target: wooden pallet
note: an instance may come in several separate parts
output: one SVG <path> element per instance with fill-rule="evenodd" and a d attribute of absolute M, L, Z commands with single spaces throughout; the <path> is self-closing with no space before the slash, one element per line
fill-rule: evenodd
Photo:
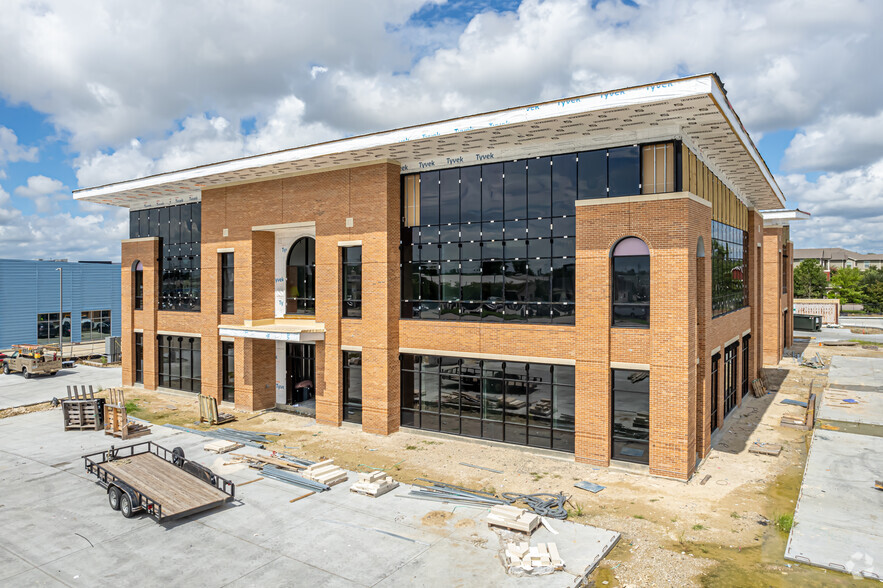
<path fill-rule="evenodd" d="M 105 434 L 120 438 L 124 440 L 150 434 L 150 426 L 134 422 L 128 420 L 125 404 L 125 398 L 122 390 L 110 389 L 108 400 L 104 407 L 104 428 Z"/>
<path fill-rule="evenodd" d="M 213 397 L 204 395 L 199 395 L 200 422 L 207 422 L 211 425 L 218 425 L 236 420 L 233 415 L 218 412 L 217 403 L 217 399 Z"/>
<path fill-rule="evenodd" d="M 101 430 L 103 423 L 101 406 L 104 400 L 94 398 L 92 386 L 81 386 L 81 390 L 76 386 L 67 386 L 67 398 L 61 400 L 64 427 L 64 431 L 73 430 Z"/>

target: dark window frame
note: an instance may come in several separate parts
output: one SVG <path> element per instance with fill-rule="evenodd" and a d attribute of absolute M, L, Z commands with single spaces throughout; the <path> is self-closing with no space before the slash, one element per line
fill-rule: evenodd
<path fill-rule="evenodd" d="M 718 422 L 719 402 L 719 365 L 721 357 L 720 353 L 715 353 L 711 359 L 711 371 L 710 386 L 711 390 L 710 403 L 710 421 L 712 433 L 719 428 Z"/>
<path fill-rule="evenodd" d="M 235 265 L 234 252 L 225 252 L 219 254 L 220 260 L 220 275 L 221 283 L 220 310 L 221 314 L 235 314 Z"/>
<path fill-rule="evenodd" d="M 62 342 L 72 342 L 72 331 L 71 312 L 67 311 L 63 312 L 61 322 L 58 317 L 59 313 L 57 312 L 41 313 L 37 313 L 36 324 L 37 331 L 36 340 L 36 344 L 49 344 L 58 343 L 58 335 L 60 329 L 62 332 Z M 67 333 L 63 333 L 66 325 Z M 42 337 L 40 331 L 45 331 Z"/>
<path fill-rule="evenodd" d="M 133 278 L 134 296 L 133 302 L 134 310 L 143 310 L 143 265 L 140 260 L 136 260 L 133 264 Z"/>
<path fill-rule="evenodd" d="M 135 332 L 134 335 L 134 346 L 135 350 L 134 355 L 134 383 L 139 383 L 143 384 L 143 359 L 144 355 L 143 348 L 143 334 Z"/>
<path fill-rule="evenodd" d="M 611 252 L 611 326 L 615 328 L 629 328 L 650 329 L 651 291 L 651 258 L 646 242 L 637 237 L 629 236 L 621 239 L 614 246 Z M 638 255 L 626 254 L 618 254 L 617 249 L 623 244 L 632 239 L 639 241 L 647 253 Z M 630 272 L 636 269 L 638 273 L 632 274 L 625 271 L 626 266 Z M 646 294 L 642 295 L 641 290 L 645 290 Z M 642 319 L 642 315 L 647 318 Z"/>
<path fill-rule="evenodd" d="M 743 399 L 747 397 L 749 393 L 750 365 L 750 341 L 751 335 L 749 334 L 742 337 L 742 374 L 741 397 Z"/>
<path fill-rule="evenodd" d="M 311 236 L 305 236 L 297 239 L 292 245 L 286 260 L 286 315 L 315 316 L 316 294 L 315 276 L 316 270 L 315 255 L 316 239 Z M 303 242 L 303 259 L 291 260 L 295 255 L 300 253 L 297 246 Z"/>
<path fill-rule="evenodd" d="M 716 221 L 712 221 L 712 243 L 711 250 L 712 272 L 711 288 L 712 306 L 712 319 L 748 306 L 749 262 L 748 233 L 738 228 Z"/>
<path fill-rule="evenodd" d="M 221 341 L 221 358 L 222 356 L 221 366 L 222 401 L 235 403 L 235 349 L 234 342 L 228 341 Z"/>
<path fill-rule="evenodd" d="M 363 253 L 361 245 L 341 247 L 342 291 L 342 318 L 362 318 L 362 257 Z"/>
<path fill-rule="evenodd" d="M 401 426 L 451 433 L 458 435 L 573 453 L 575 421 L 575 367 L 562 365 L 484 360 L 446 356 L 401 354 Z"/>
<path fill-rule="evenodd" d="M 611 441 L 610 450 L 612 459 L 648 465 L 650 460 L 650 372 L 646 370 L 634 370 L 612 369 L 610 373 L 611 392 L 610 405 Z M 618 399 L 619 395 L 646 395 L 646 428 L 646 440 L 635 436 L 628 431 L 638 431 L 634 427 L 638 427 L 640 414 L 637 410 L 628 411 L 623 408 L 618 409 Z M 633 411 L 636 415 L 632 420 L 632 429 L 621 427 L 621 432 L 617 432 L 617 411 L 624 413 Z M 643 452 L 638 455 L 627 454 L 624 449 L 639 450 L 634 445 L 644 446 Z M 626 384 L 618 385 L 622 378 L 629 379 L 631 386 Z M 616 449 L 621 443 L 622 449 Z M 618 377 L 621 372 L 623 377 Z"/>
<path fill-rule="evenodd" d="M 738 341 L 725 348 L 724 353 L 724 417 L 728 416 L 737 406 L 738 373 L 737 369 L 738 365 L 738 355 L 739 343 Z"/>
<path fill-rule="evenodd" d="M 361 424 L 363 416 L 363 395 L 364 389 L 362 375 L 362 353 L 358 351 L 342 351 L 342 358 L 343 373 L 342 386 L 343 421 Z M 358 396 L 351 395 L 358 387 Z M 355 373 L 359 373 L 356 379 Z"/>
<path fill-rule="evenodd" d="M 103 309 L 101 310 L 95 310 L 81 311 L 80 327 L 80 342 L 100 341 L 110 336 L 112 332 L 111 309 Z M 83 327 L 87 321 L 89 325 L 88 334 Z"/>
<path fill-rule="evenodd" d="M 201 341 L 199 337 L 191 337 L 163 334 L 157 334 L 157 360 L 158 386 L 182 391 L 198 393 L 201 391 Z"/>

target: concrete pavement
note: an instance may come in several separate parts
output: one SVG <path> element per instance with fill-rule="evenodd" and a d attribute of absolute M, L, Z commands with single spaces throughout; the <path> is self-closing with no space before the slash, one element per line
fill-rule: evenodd
<path fill-rule="evenodd" d="M 92 385 L 94 390 L 121 386 L 121 367 L 107 367 L 103 368 L 80 365 L 75 367 L 63 369 L 54 376 L 33 376 L 27 380 L 20 374 L 0 375 L 0 409 L 28 405 L 48 401 L 55 397 L 60 399 L 66 396 L 66 386 L 81 385 Z"/>
<path fill-rule="evenodd" d="M 172 585 L 205 586 L 487 586 L 556 587 L 577 585 L 616 543 L 619 533 L 563 521 L 551 521 L 557 536 L 542 528 L 534 533 L 530 543 L 556 542 L 567 569 L 547 576 L 516 578 L 507 575 L 499 559 L 500 539 L 483 521 L 488 509 L 451 505 L 407 498 L 407 485 L 375 499 L 348 492 L 358 475 L 326 492 L 290 502 L 307 491 L 266 478 L 236 489 L 237 500 L 220 508 L 160 526 L 144 514 L 128 520 L 108 507 L 105 491 L 86 475 L 80 455 L 128 443 L 94 432 L 63 432 L 59 409 L 0 419 L 0 513 L 5 531 L 0 535 L 0 585 L 88 586 L 110 584 L 117 586 Z M 187 456 L 239 484 L 257 479 L 257 473 L 241 464 L 225 466 L 226 457 L 203 451 L 207 438 L 155 425 L 151 434 L 136 441 L 150 440 L 168 448 L 183 447 Z M 239 452 L 252 453 L 258 450 L 245 447 Z"/>

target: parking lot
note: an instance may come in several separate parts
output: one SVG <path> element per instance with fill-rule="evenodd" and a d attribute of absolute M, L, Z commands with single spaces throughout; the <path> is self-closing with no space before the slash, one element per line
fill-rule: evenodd
<path fill-rule="evenodd" d="M 121 383 L 121 367 L 94 367 L 79 364 L 75 367 L 63 369 L 53 376 L 34 376 L 27 380 L 20 374 L 13 373 L 6 375 L 0 374 L 0 409 L 33 404 L 48 401 L 55 397 L 61 399 L 66 393 L 66 386 L 81 385 L 92 385 L 95 391 L 101 388 L 119 387 Z"/>
<path fill-rule="evenodd" d="M 63 432 L 61 410 L 54 409 L 0 419 L 0 514 L 5 532 L 0 536 L 0 584 L 38 586 L 120 585 L 261 586 L 301 585 L 344 586 L 481 586 L 571 586 L 579 583 L 615 543 L 620 534 L 575 523 L 552 521 L 556 536 L 542 528 L 534 533 L 530 543 L 555 541 L 568 568 L 550 575 L 525 578 L 508 577 L 499 559 L 500 539 L 484 522 L 485 509 L 414 500 L 403 496 L 410 488 L 405 485 L 377 499 L 348 492 L 358 475 L 326 492 L 290 502 L 307 491 L 266 478 L 237 488 L 236 500 L 220 508 L 162 525 L 142 514 L 128 520 L 109 508 L 104 490 L 86 475 L 81 455 L 125 443 L 98 432 Z M 226 457 L 203 451 L 207 438 L 155 425 L 151 434 L 135 441 L 149 440 L 168 448 L 183 447 L 189 459 L 196 460 L 238 484 L 258 479 L 256 472 L 241 464 L 225 466 Z M 260 451 L 246 447 L 239 452 Z"/>

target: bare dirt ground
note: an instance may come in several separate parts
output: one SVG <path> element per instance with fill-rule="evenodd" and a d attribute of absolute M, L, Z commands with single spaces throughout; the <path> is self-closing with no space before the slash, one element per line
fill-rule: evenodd
<path fill-rule="evenodd" d="M 261 414 L 234 411 L 239 419 L 227 427 L 284 433 L 266 448 L 313 460 L 333 458 L 338 465 L 358 472 L 380 467 L 404 484 L 423 477 L 495 492 L 563 492 L 570 496 L 570 520 L 621 532 L 623 538 L 589 579 L 589 586 L 853 586 L 852 577 L 785 561 L 782 557 L 787 536 L 773 524 L 778 516 L 793 514 L 807 452 L 808 432 L 778 426 L 781 415 L 803 410 L 780 403 L 783 398 L 807 401 L 811 384 L 816 393 L 824 389 L 828 370 L 800 367 L 794 358 L 785 358 L 778 367 L 765 370 L 773 392 L 762 398 L 747 397 L 727 422 L 721 438 L 688 484 L 622 470 L 578 464 L 571 459 L 537 454 L 525 449 L 494 445 L 447 436 L 432 436 L 406 429 L 387 437 L 365 434 L 356 426 L 333 427 L 316 424 L 313 419 L 277 412 Z M 131 388 L 125 390 L 132 415 L 162 424 L 176 424 L 198 429 L 198 408 L 195 396 L 160 393 Z M 883 357 L 883 352 L 853 347 L 828 348 L 803 339 L 794 347 L 810 346 L 804 356 L 820 355 L 828 363 L 832 354 Z M 784 451 L 777 457 L 750 454 L 753 442 L 782 444 Z M 596 495 L 572 486 L 582 479 L 607 487 Z M 438 524 L 446 515 L 434 514 L 424 524 Z M 466 466 L 462 462 L 502 471 L 498 474 Z"/>

